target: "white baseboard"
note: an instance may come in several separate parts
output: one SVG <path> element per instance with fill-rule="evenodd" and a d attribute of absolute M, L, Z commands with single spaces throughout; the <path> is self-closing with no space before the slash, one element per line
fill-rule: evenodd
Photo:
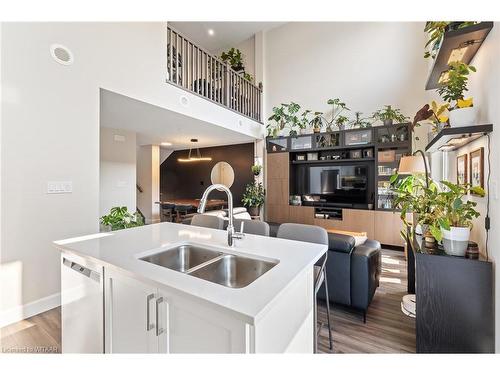
<path fill-rule="evenodd" d="M 49 310 L 54 308 L 60 306 L 61 302 L 61 296 L 60 292 L 55 294 L 51 295 L 29 303 L 24 305 L 17 306 L 13 308 L 0 312 L 0 328 L 16 322 L 20 321 Z"/>

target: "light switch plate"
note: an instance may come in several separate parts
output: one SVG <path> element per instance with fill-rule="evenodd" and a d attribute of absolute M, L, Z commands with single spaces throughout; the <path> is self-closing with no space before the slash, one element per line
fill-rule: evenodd
<path fill-rule="evenodd" d="M 47 193 L 50 194 L 57 194 L 72 193 L 72 181 L 50 181 L 48 182 L 47 183 Z"/>

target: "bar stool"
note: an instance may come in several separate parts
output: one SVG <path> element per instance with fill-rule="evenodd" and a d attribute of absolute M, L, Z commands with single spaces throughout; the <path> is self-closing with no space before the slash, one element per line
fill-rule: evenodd
<path fill-rule="evenodd" d="M 317 226 L 291 223 L 285 223 L 280 225 L 276 236 L 279 238 L 327 245 L 329 244 L 327 231 L 323 228 Z M 329 346 L 331 351 L 333 348 L 333 343 L 330 319 L 330 308 L 328 290 L 328 286 L 326 274 L 327 251 L 314 267 L 314 292 L 315 296 L 314 303 L 314 316 L 315 338 L 314 342 L 315 352 L 317 352 L 318 342 L 318 337 L 319 332 L 317 328 L 317 293 L 324 282 L 326 295 L 327 318 L 329 334 Z"/>
<path fill-rule="evenodd" d="M 175 217 L 174 210 L 176 205 L 168 203 L 163 203 L 165 204 L 161 204 L 161 222 L 165 221 L 170 222 L 174 221 Z"/>

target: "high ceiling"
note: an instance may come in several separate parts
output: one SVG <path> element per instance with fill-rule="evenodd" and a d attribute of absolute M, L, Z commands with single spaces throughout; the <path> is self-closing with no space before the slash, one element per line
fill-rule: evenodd
<path fill-rule="evenodd" d="M 190 138 L 197 138 L 199 147 L 206 147 L 251 142 L 255 140 L 249 136 L 236 132 L 190 117 L 122 95 L 102 89 L 100 103 L 100 126 L 110 128 L 127 130 L 136 132 L 138 145 L 160 144 L 165 141 L 173 144 L 169 148 L 173 150 L 180 150 L 190 148 Z"/>
<path fill-rule="evenodd" d="M 168 24 L 194 42 L 204 48 L 213 53 L 229 48 L 249 38 L 260 31 L 267 30 L 284 24 L 284 22 L 169 22 Z M 213 35 L 209 35 L 209 30 L 213 30 Z"/>

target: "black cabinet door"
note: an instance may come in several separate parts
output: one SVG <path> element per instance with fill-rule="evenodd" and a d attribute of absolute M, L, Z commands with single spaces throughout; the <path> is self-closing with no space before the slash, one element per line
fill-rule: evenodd
<path fill-rule="evenodd" d="M 494 314 L 492 280 L 492 264 L 489 262 L 449 256 L 442 256 L 416 253 L 416 292 L 417 308 L 416 312 L 417 348 L 417 353 L 494 353 Z"/>

